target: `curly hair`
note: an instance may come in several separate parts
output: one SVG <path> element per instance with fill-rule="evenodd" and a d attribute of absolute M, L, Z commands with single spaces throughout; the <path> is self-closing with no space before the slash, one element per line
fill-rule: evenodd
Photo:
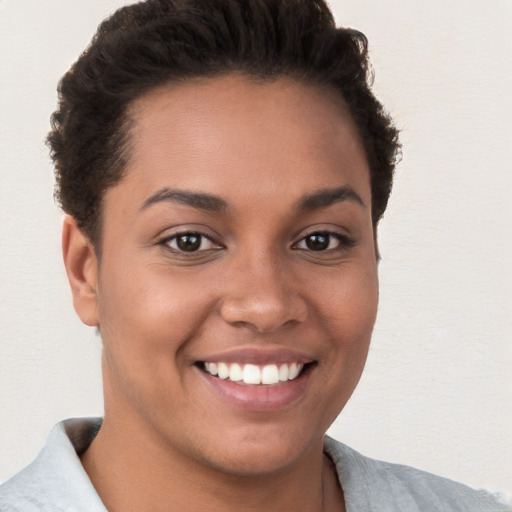
<path fill-rule="evenodd" d="M 102 23 L 87 49 L 60 81 L 58 110 L 52 115 L 52 129 L 47 139 L 55 166 L 56 183 L 55 198 L 63 210 L 75 218 L 80 228 L 95 245 L 101 232 L 101 205 L 104 192 L 121 180 L 129 157 L 129 108 L 133 101 L 151 89 L 167 83 L 185 82 L 190 78 L 215 76 L 236 72 L 261 80 L 271 80 L 285 76 L 307 83 L 335 88 L 346 103 L 361 136 L 370 170 L 372 198 L 372 219 L 375 226 L 384 213 L 391 190 L 394 170 L 399 149 L 398 133 L 390 117 L 371 91 L 372 75 L 368 58 L 368 42 L 364 34 L 353 29 L 336 27 L 332 14 L 323 0 L 147 0 L 119 9 Z"/>

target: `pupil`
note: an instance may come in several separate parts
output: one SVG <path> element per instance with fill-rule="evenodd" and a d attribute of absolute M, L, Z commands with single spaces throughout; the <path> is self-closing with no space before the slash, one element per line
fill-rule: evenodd
<path fill-rule="evenodd" d="M 195 251 L 200 248 L 201 243 L 201 239 L 200 235 L 194 234 L 186 234 L 178 237 L 177 241 L 177 245 L 180 250 L 190 252 Z"/>
<path fill-rule="evenodd" d="M 319 251 L 327 249 L 329 245 L 329 235 L 321 233 L 317 233 L 319 234 L 314 234 L 307 237 L 306 242 L 307 247 L 311 250 L 315 251 Z"/>

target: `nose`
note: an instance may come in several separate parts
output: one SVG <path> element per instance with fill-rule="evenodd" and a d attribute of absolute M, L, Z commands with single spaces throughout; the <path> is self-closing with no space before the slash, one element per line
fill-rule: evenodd
<path fill-rule="evenodd" d="M 307 301 L 300 292 L 290 271 L 274 261 L 266 261 L 263 257 L 252 263 L 245 262 L 239 266 L 237 271 L 225 276 L 229 282 L 227 286 L 228 292 L 224 295 L 221 305 L 220 312 L 223 319 L 230 324 L 247 327 L 260 333 L 272 333 L 283 327 L 304 322 L 308 315 Z"/>

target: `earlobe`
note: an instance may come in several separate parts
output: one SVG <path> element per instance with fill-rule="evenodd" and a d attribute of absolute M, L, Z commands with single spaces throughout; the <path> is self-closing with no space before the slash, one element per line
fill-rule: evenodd
<path fill-rule="evenodd" d="M 62 237 L 62 247 L 64 263 L 72 293 L 74 308 L 83 323 L 90 326 L 99 326 L 98 303 L 98 261 L 92 244 L 78 227 L 74 218 L 66 214 L 63 224 Z"/>

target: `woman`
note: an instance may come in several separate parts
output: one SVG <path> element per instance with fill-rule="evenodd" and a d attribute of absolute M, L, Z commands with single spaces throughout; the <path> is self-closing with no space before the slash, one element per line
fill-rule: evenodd
<path fill-rule="evenodd" d="M 57 195 L 67 216 L 63 228 L 63 253 L 76 311 L 84 323 L 98 328 L 103 342 L 104 419 L 59 423 L 37 461 L 0 488 L 0 510 L 50 509 L 55 510 L 308 510 L 508 510 L 489 495 L 414 469 L 370 460 L 324 435 L 351 395 L 362 372 L 375 319 L 378 297 L 376 228 L 387 204 L 398 147 L 396 129 L 368 88 L 366 38 L 353 30 L 337 29 L 324 2 L 148 1 L 122 9 L 102 24 L 93 42 L 60 84 L 61 99 L 49 138 L 57 174 Z"/>

